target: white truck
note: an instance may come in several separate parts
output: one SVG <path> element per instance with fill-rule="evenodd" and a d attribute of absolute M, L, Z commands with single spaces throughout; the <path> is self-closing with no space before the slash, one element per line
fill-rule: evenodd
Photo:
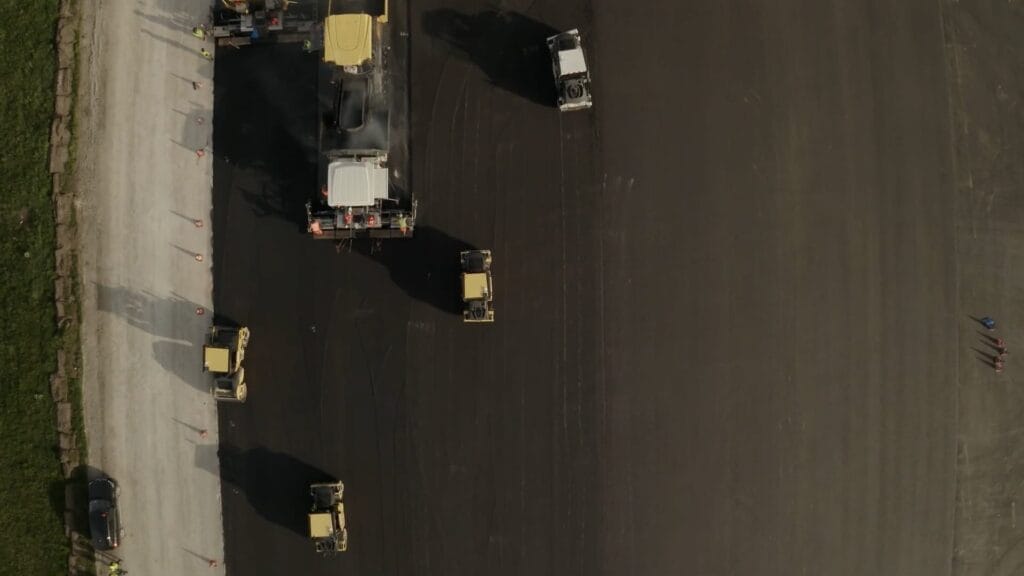
<path fill-rule="evenodd" d="M 574 29 L 549 37 L 547 42 L 552 58 L 553 69 L 556 85 L 558 107 L 562 112 L 587 109 L 592 106 L 592 99 L 590 87 L 590 76 L 582 46 L 581 36 L 578 29 Z"/>

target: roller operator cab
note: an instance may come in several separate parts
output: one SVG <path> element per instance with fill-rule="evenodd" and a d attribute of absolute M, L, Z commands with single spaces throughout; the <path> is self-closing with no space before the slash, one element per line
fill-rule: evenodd
<path fill-rule="evenodd" d="M 309 489 L 312 499 L 312 508 L 308 516 L 310 537 L 313 541 L 317 552 L 326 555 L 346 551 L 348 543 L 343 501 L 344 483 L 340 482 L 312 484 Z"/>
<path fill-rule="evenodd" d="M 557 102 L 559 108 L 562 112 L 587 109 L 592 106 L 591 81 L 582 44 L 582 39 L 578 30 L 574 29 L 547 38 L 547 43 L 551 54 L 553 70 L 556 84 Z"/>
<path fill-rule="evenodd" d="M 237 328 L 217 326 L 211 326 L 207 336 L 207 341 L 203 349 L 204 360 L 203 365 L 204 371 L 209 371 L 214 375 L 215 381 L 212 392 L 216 401 L 237 402 L 245 402 L 247 397 L 247 385 L 245 379 L 245 372 L 242 364 L 249 341 L 250 335 L 249 329 L 244 327 Z"/>
<path fill-rule="evenodd" d="M 463 320 L 468 323 L 488 323 L 494 321 L 495 315 L 493 308 L 493 284 L 491 272 L 492 256 L 490 250 L 461 251 L 460 258 L 461 262 L 462 298 L 464 303 Z"/>

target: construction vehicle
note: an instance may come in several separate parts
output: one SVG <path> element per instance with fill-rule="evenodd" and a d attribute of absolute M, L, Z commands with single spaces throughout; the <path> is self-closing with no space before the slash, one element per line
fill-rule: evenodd
<path fill-rule="evenodd" d="M 568 111 L 588 109 L 592 106 L 592 99 L 590 87 L 591 80 L 582 46 L 582 38 L 577 28 L 547 38 L 547 42 L 551 55 L 556 87 L 558 108 L 563 112 Z"/>
<path fill-rule="evenodd" d="M 207 341 L 203 348 L 204 370 L 212 373 L 215 378 L 212 392 L 216 401 L 235 402 L 245 402 L 247 395 L 247 388 L 244 369 L 242 364 L 250 336 L 250 330 L 245 327 L 236 328 L 217 326 L 212 326 L 207 335 Z"/>
<path fill-rule="evenodd" d="M 214 0 L 213 9 L 213 35 L 219 44 L 229 44 L 235 47 L 261 41 L 288 42 L 312 42 L 318 25 L 318 1 L 276 0 Z"/>
<path fill-rule="evenodd" d="M 347 551 L 347 531 L 345 521 L 343 498 L 344 484 L 340 482 L 311 484 L 310 491 L 313 502 L 311 511 L 308 515 L 310 536 L 314 542 L 316 551 L 325 555 Z"/>
<path fill-rule="evenodd" d="M 476 323 L 493 322 L 495 314 L 493 308 L 493 290 L 491 270 L 492 256 L 490 250 L 473 250 L 460 252 L 461 263 L 462 297 L 464 303 L 463 320 L 468 323 Z"/>
<path fill-rule="evenodd" d="M 384 0 L 381 14 L 352 13 L 328 14 L 323 23 L 322 56 L 319 80 L 321 124 L 319 138 L 319 192 L 307 204 L 307 229 L 315 238 L 328 239 L 411 237 L 415 226 L 417 203 L 398 177 L 406 172 L 407 153 L 404 142 L 407 101 L 405 90 L 404 57 L 392 58 L 392 54 L 401 55 L 404 51 L 391 52 L 393 30 L 389 23 L 388 2 Z M 393 135 L 401 137 L 399 142 L 392 140 Z"/>

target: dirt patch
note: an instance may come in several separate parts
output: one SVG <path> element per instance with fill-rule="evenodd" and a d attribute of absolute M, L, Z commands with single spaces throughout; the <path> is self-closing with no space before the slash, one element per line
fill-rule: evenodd
<path fill-rule="evenodd" d="M 61 0 L 56 31 L 57 55 L 54 114 L 51 127 L 49 170 L 52 178 L 53 206 L 56 224 L 56 236 L 54 292 L 58 326 L 61 331 L 61 346 L 57 353 L 57 367 L 50 380 L 50 392 L 56 407 L 56 424 L 59 441 L 57 450 L 64 478 L 63 485 L 56 488 L 64 498 L 53 498 L 64 510 L 65 533 L 71 541 L 68 569 L 70 575 L 94 574 L 94 555 L 85 526 L 86 502 L 84 486 L 87 480 L 80 472 L 85 453 L 79 386 L 81 360 L 79 344 L 80 310 L 78 299 L 75 200 L 75 189 L 68 175 L 73 169 L 73 110 L 79 16 L 74 0 Z"/>

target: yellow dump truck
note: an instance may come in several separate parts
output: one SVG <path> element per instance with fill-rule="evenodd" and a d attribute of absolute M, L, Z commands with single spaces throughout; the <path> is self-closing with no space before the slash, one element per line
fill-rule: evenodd
<path fill-rule="evenodd" d="M 230 327 L 211 326 L 203 350 L 203 368 L 216 376 L 213 391 L 214 398 L 218 401 L 245 402 L 247 394 L 244 369 L 242 365 L 250 335 L 249 329 L 245 327 L 234 328 Z"/>
<path fill-rule="evenodd" d="M 464 303 L 463 320 L 468 323 L 476 323 L 493 322 L 495 314 L 493 308 L 493 284 L 491 272 L 492 256 L 490 250 L 472 250 L 461 252 L 460 257 L 461 262 L 462 298 Z"/>
<path fill-rule="evenodd" d="M 344 483 L 340 482 L 311 484 L 310 491 L 313 502 L 311 511 L 308 516 L 310 537 L 314 542 L 316 551 L 322 554 L 328 554 L 347 551 L 347 531 L 346 527 L 343 501 Z"/>

